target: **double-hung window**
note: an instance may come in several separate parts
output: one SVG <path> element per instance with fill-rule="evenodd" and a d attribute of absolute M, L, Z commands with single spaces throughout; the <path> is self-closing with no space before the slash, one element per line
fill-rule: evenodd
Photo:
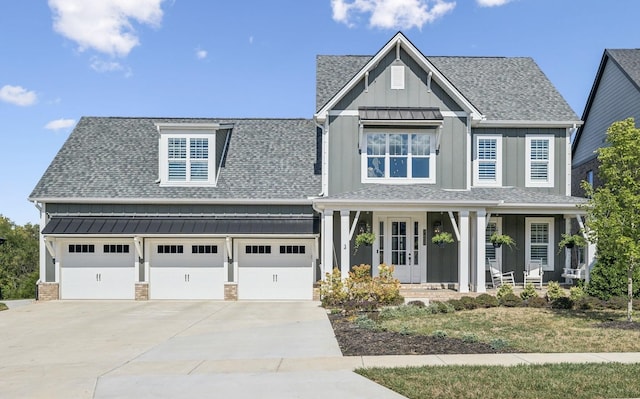
<path fill-rule="evenodd" d="M 554 137 L 549 135 L 526 135 L 526 185 L 529 187 L 553 187 L 554 183 Z"/>
<path fill-rule="evenodd" d="M 371 132 L 364 135 L 364 144 L 365 148 L 362 154 L 362 167 L 363 171 L 362 178 L 363 182 L 382 182 L 386 183 L 401 182 L 435 183 L 435 134 L 422 132 L 417 133 L 403 132 Z"/>
<path fill-rule="evenodd" d="M 554 218 L 526 218 L 526 260 L 542 260 L 543 271 L 554 271 Z"/>
<path fill-rule="evenodd" d="M 475 150 L 474 185 L 479 186 L 502 186 L 502 136 L 488 135 L 475 135 Z"/>

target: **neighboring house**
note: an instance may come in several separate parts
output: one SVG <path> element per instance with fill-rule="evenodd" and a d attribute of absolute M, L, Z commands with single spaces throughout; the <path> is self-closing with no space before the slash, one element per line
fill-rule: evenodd
<path fill-rule="evenodd" d="M 379 263 L 395 264 L 397 277 L 404 283 L 430 283 L 466 291 L 484 291 L 487 278 L 485 258 L 496 258 L 522 282 L 524 264 L 531 259 L 542 259 L 546 280 L 559 280 L 562 268 L 569 262 L 568 253 L 557 253 L 560 234 L 570 230 L 571 221 L 584 213 L 576 206 L 585 200 L 571 196 L 570 135 L 582 123 L 531 58 L 463 57 L 426 57 L 400 32 L 373 56 L 319 56 L 317 60 L 317 111 L 312 119 L 82 118 L 29 197 L 41 211 L 42 232 L 39 298 L 206 299 L 312 299 L 313 283 L 335 266 L 346 276 L 352 264 L 370 263 L 376 274 Z M 511 235 L 517 242 L 516 249 L 494 249 L 487 240 L 493 230 Z M 355 234 L 369 229 L 377 235 L 374 244 L 354 252 Z M 441 249 L 430 242 L 435 230 L 451 232 L 457 241 Z"/>
<path fill-rule="evenodd" d="M 583 118 L 584 123 L 578 130 L 572 146 L 572 194 L 578 196 L 585 196 L 580 184 L 585 180 L 596 187 L 602 184 L 598 178 L 598 165 L 596 150 L 604 145 L 607 130 L 612 123 L 631 117 L 635 118 L 636 124 L 640 121 L 640 49 L 605 49 L 598 70 L 583 113 Z"/>

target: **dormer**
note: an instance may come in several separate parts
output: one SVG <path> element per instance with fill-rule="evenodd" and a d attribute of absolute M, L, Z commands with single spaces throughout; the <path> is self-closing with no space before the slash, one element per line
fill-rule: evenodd
<path fill-rule="evenodd" d="M 159 142 L 159 174 L 160 186 L 216 186 L 217 178 L 226 151 L 229 132 L 234 125 L 214 123 L 157 123 L 156 127 L 160 135 Z"/>

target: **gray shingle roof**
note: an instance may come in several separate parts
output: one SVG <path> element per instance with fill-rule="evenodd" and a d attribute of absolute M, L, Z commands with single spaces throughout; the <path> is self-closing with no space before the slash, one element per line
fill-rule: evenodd
<path fill-rule="evenodd" d="M 318 194 L 321 190 L 320 176 L 313 173 L 316 160 L 315 129 L 313 121 L 305 119 L 194 119 L 83 117 L 79 122 L 30 195 L 30 199 L 59 198 L 163 199 L 228 199 L 301 200 Z M 159 177 L 158 168 L 158 133 L 155 123 L 234 123 L 225 165 L 220 172 L 217 187 L 162 187 L 156 182 Z"/>
<path fill-rule="evenodd" d="M 640 90 L 640 49 L 607 49 L 606 52 L 620 67 L 623 71 Z"/>
<path fill-rule="evenodd" d="M 479 201 L 496 202 L 501 201 L 505 204 L 576 204 L 587 202 L 585 198 L 549 194 L 542 191 L 512 187 L 488 188 L 472 188 L 468 190 L 449 190 L 435 187 L 431 185 L 398 185 L 370 184 L 358 190 L 329 196 L 327 200 L 331 201 L 336 200 L 386 201 L 397 200 L 409 202 L 436 201 L 446 204 L 453 201 Z"/>
<path fill-rule="evenodd" d="M 480 57 L 426 57 L 475 107 L 476 107 L 490 120 L 578 121 L 579 118 L 534 61 L 530 58 Z M 317 56 L 317 110 L 323 107 L 372 57 L 368 56 Z"/>

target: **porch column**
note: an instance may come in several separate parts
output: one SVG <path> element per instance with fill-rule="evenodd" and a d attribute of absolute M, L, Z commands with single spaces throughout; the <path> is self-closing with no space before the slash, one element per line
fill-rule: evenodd
<path fill-rule="evenodd" d="M 350 220 L 350 210 L 340 210 L 341 233 L 340 240 L 341 256 L 340 260 L 341 270 L 341 275 L 343 279 L 347 278 L 350 270 L 350 228 L 349 224 Z"/>
<path fill-rule="evenodd" d="M 459 211 L 459 221 L 458 221 L 460 236 L 460 240 L 458 244 L 459 252 L 458 260 L 459 264 L 459 292 L 464 293 L 469 293 L 469 211 Z"/>
<path fill-rule="evenodd" d="M 60 275 L 61 269 L 60 271 L 61 264 L 60 259 L 62 256 L 63 251 L 62 250 L 62 243 L 58 240 L 56 240 L 54 244 L 55 246 L 55 251 L 56 257 L 54 263 L 54 282 L 59 283 L 60 283 Z"/>
<path fill-rule="evenodd" d="M 486 248 L 485 246 L 486 224 L 486 211 L 484 210 L 477 211 L 476 230 L 476 275 L 475 288 L 476 292 L 486 292 L 485 270 L 486 256 L 485 252 Z"/>
<path fill-rule="evenodd" d="M 323 280 L 325 277 L 325 273 L 331 273 L 333 269 L 333 209 L 325 209 L 323 215 L 323 239 L 322 260 Z"/>
<path fill-rule="evenodd" d="M 42 282 L 47 282 L 46 275 L 47 253 L 45 239 L 44 235 L 40 233 L 39 236 L 39 280 Z M 43 230 L 47 223 L 46 204 L 42 203 L 40 210 L 40 228 Z"/>

